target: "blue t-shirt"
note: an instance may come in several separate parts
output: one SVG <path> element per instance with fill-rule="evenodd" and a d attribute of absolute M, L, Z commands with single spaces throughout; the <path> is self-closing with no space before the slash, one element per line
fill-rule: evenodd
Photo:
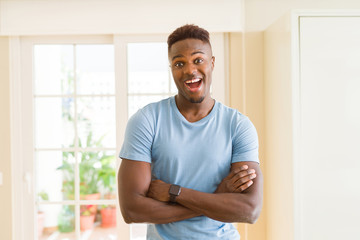
<path fill-rule="evenodd" d="M 247 117 L 235 110 L 217 102 L 209 114 L 201 120 L 191 123 L 178 110 L 174 96 L 161 101 L 147 105 L 132 116 L 128 122 L 124 142 L 120 154 L 121 158 L 151 163 L 152 175 L 161 180 L 171 184 L 177 184 L 183 187 L 209 193 L 213 193 L 223 178 L 229 174 L 231 163 L 245 161 L 259 162 L 258 155 L 258 139 L 255 127 Z M 232 224 L 217 221 L 203 216 L 166 224 L 148 224 L 147 239 L 240 239 L 239 234 Z"/>

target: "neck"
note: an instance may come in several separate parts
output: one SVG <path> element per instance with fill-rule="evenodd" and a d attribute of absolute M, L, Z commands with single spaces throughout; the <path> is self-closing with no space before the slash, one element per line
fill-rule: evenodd
<path fill-rule="evenodd" d="M 208 115 L 211 111 L 214 106 L 215 102 L 215 100 L 210 97 L 206 97 L 201 103 L 192 103 L 185 99 L 180 97 L 181 96 L 177 95 L 175 97 L 175 101 L 178 109 L 183 116 L 190 122 L 195 122 L 200 120 Z"/>

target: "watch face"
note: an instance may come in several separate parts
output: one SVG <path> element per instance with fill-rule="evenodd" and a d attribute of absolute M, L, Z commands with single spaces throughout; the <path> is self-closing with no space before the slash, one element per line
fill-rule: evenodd
<path fill-rule="evenodd" d="M 181 191 L 181 187 L 178 185 L 171 185 L 169 190 L 169 194 L 177 196 L 179 195 Z"/>

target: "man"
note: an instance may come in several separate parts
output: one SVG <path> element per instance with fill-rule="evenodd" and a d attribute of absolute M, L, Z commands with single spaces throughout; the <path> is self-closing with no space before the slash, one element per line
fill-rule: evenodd
<path fill-rule="evenodd" d="M 119 172 L 119 199 L 123 217 L 126 223 L 148 222 L 147 239 L 240 239 L 239 234 L 230 222 L 239 222 L 254 223 L 259 216 L 262 204 L 262 175 L 259 167 L 257 134 L 254 127 L 248 118 L 237 111 L 225 106 L 211 98 L 210 89 L 215 59 L 212 53 L 208 31 L 193 25 L 185 25 L 175 30 L 168 38 L 168 56 L 172 73 L 178 92 L 176 96 L 148 105 L 132 116 L 128 123 L 124 143 L 119 157 L 123 158 Z"/>

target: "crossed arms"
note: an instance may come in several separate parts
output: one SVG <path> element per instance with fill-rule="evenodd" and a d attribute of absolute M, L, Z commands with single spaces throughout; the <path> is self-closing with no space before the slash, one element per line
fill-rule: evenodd
<path fill-rule="evenodd" d="M 143 222 L 161 224 L 178 221 L 202 215 L 223 222 L 237 222 L 254 223 L 257 219 L 260 213 L 262 205 L 262 199 L 263 177 L 258 163 L 254 162 L 238 162 L 232 164 L 230 174 L 222 180 L 217 189 L 214 193 L 206 193 L 187 188 L 182 187 L 181 193 L 176 199 L 178 204 L 174 205 L 168 204 L 170 184 L 159 180 L 152 181 L 150 163 L 123 159 L 119 170 L 118 179 L 120 208 L 124 219 L 126 223 L 141 223 Z"/>

